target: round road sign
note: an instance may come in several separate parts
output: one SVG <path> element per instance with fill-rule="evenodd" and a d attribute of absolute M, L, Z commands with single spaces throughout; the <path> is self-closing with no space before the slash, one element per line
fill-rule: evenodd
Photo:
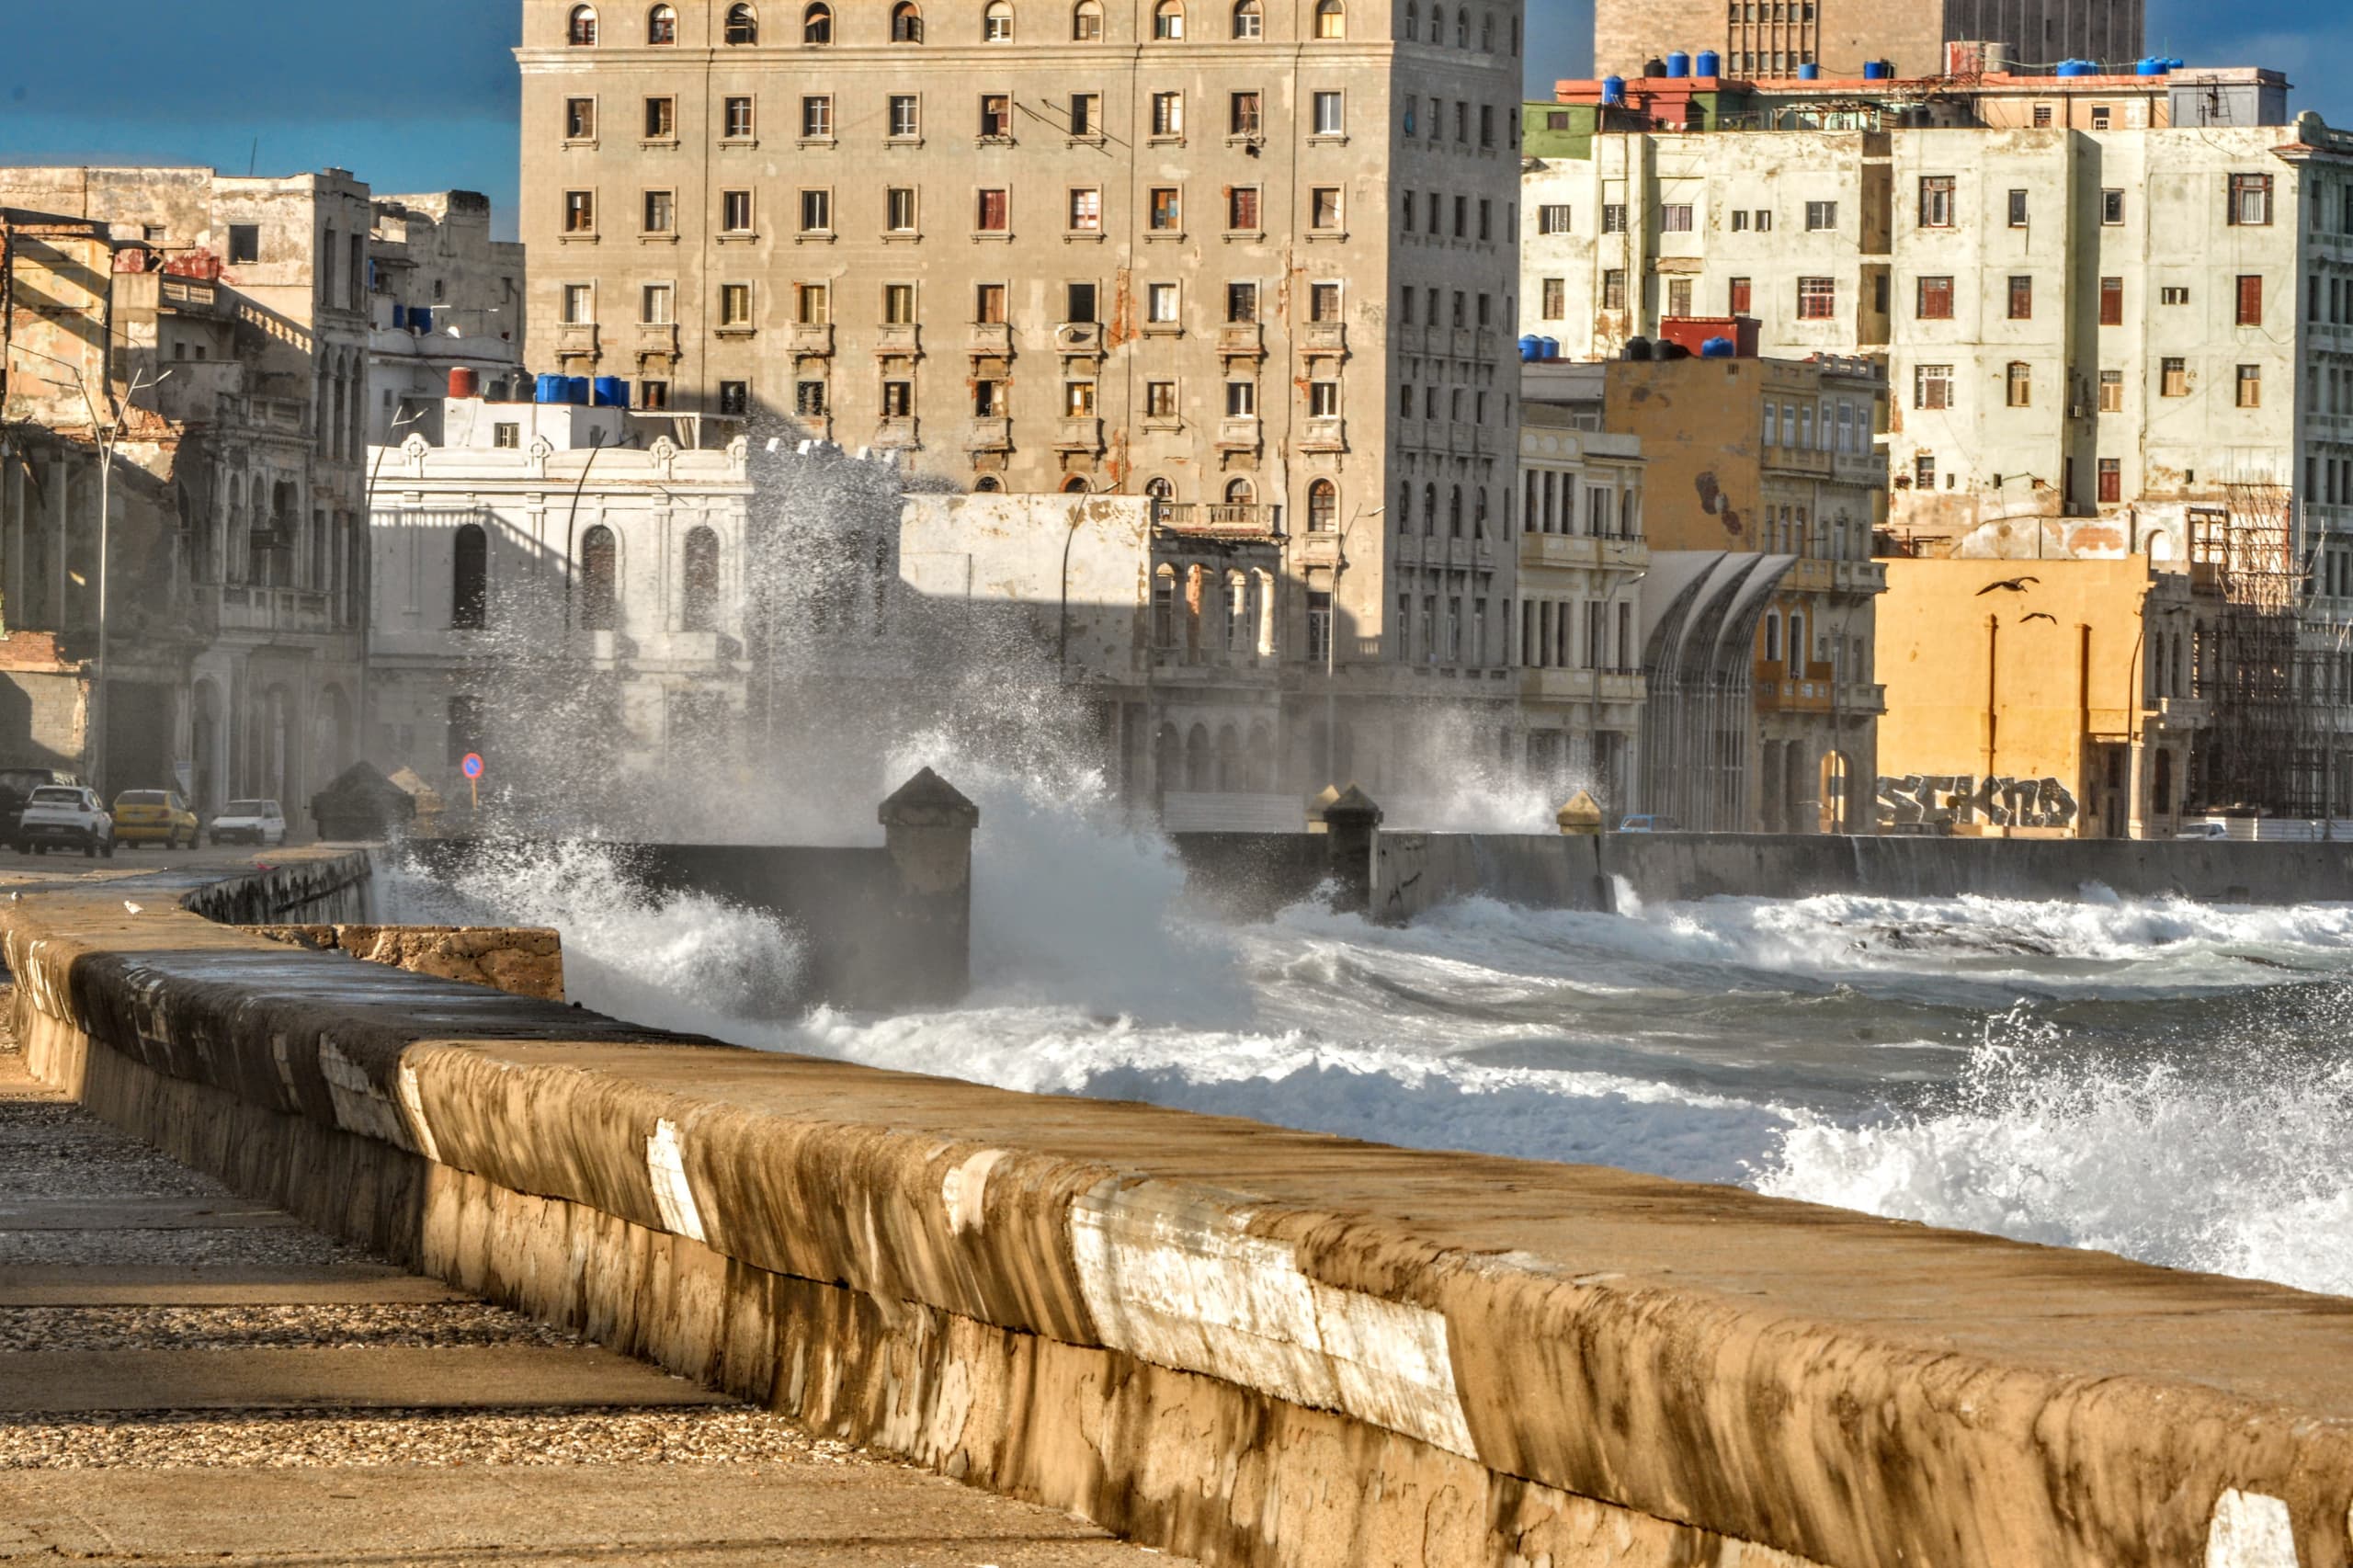
<path fill-rule="evenodd" d="M 483 760 L 479 754 L 469 753 L 461 760 L 461 771 L 470 779 L 478 779 L 483 775 L 484 769 Z"/>

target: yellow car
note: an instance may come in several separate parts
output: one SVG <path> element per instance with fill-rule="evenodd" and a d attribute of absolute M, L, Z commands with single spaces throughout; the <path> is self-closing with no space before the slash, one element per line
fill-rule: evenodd
<path fill-rule="evenodd" d="M 199 821 L 182 796 L 172 790 L 131 790 L 117 796 L 111 811 L 117 842 L 128 846 L 154 842 L 166 849 L 196 846 L 200 833 Z"/>

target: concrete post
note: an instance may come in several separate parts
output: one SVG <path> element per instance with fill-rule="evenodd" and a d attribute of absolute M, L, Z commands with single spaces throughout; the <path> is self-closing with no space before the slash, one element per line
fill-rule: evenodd
<path fill-rule="evenodd" d="M 898 950 L 892 970 L 899 1000 L 909 1003 L 951 1003 L 961 1000 L 970 988 L 970 924 L 972 843 L 981 815 L 975 805 L 926 767 L 881 803 L 878 812 L 891 869 Z"/>
<path fill-rule="evenodd" d="M 1322 820 L 1326 840 L 1328 874 L 1337 885 L 1333 907 L 1340 913 L 1366 913 L 1371 909 L 1374 884 L 1377 831 L 1384 815 L 1379 806 L 1353 784 L 1322 809 Z"/>

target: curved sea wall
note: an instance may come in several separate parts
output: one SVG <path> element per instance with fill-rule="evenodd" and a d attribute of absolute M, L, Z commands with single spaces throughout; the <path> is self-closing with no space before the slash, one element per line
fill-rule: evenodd
<path fill-rule="evenodd" d="M 558 1005 L 263 938 L 115 883 L 33 892 L 0 909 L 17 1029 L 39 1074 L 179 1157 L 407 1264 L 967 1482 L 1070 1509 L 1146 1543 L 1214 1562 L 1305 1568 L 1410 1565 L 1983 1564 L 2269 1568 L 2344 1564 L 2353 1490 L 2353 1302 L 1598 1169 L 1392 1149 L 1139 1106 L 1036 1096 L 671 1037 Z M 251 920 L 316 920 L 327 871 L 314 859 L 193 900 Z"/>

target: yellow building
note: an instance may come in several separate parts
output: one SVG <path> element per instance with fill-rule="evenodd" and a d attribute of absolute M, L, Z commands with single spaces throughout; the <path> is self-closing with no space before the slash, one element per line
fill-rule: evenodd
<path fill-rule="evenodd" d="M 2179 829 L 2195 744 L 2206 722 L 2205 703 L 2195 695 L 2198 617 L 2188 576 L 2154 571 L 2147 558 L 2031 562 L 1955 559 L 1891 561 L 1879 624 L 1879 670 L 1888 706 L 1879 726 L 1878 814 L 1881 831 L 2094 837 L 2170 837 Z"/>

